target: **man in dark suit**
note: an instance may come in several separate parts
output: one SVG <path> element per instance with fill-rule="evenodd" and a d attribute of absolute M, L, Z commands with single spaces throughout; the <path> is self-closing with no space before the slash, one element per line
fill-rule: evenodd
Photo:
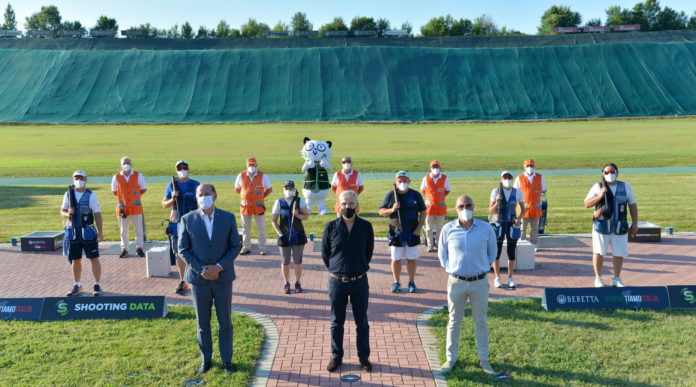
<path fill-rule="evenodd" d="M 224 369 L 228 375 L 236 371 L 232 363 L 233 331 L 231 316 L 232 283 L 235 278 L 234 261 L 241 248 L 234 214 L 216 208 L 214 204 L 217 196 L 214 185 L 202 184 L 195 190 L 199 208 L 183 216 L 179 225 L 178 251 L 186 263 L 185 281 L 192 285 L 192 296 L 197 318 L 198 341 L 202 357 L 202 363 L 196 374 L 202 374 L 210 369 L 212 356 L 211 315 L 212 306 L 215 305 L 219 328 L 219 347 Z"/>

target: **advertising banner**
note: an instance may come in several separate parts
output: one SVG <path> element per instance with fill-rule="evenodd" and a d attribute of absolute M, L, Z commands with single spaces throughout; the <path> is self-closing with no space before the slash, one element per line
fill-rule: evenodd
<path fill-rule="evenodd" d="M 625 287 L 621 288 L 615 287 L 591 288 L 546 288 L 542 300 L 542 306 L 549 311 L 559 309 L 667 309 L 670 305 L 666 287 L 660 286 L 658 287 Z"/>
<path fill-rule="evenodd" d="M 168 311 L 164 296 L 121 296 L 117 297 L 57 297 L 44 299 L 44 306 L 41 315 L 41 320 L 66 320 L 89 319 L 119 319 L 142 318 L 158 318 L 165 317 Z"/>
<path fill-rule="evenodd" d="M 42 305 L 44 300 L 43 298 L 0 298 L 0 320 L 39 320 L 41 316 Z"/>

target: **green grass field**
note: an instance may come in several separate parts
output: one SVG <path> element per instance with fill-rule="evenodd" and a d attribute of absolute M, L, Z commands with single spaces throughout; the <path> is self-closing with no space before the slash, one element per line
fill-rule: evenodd
<path fill-rule="evenodd" d="M 196 318 L 191 306 L 171 306 L 167 318 L 148 320 L 90 320 L 53 322 L 0 321 L 0 337 L 13 339 L 0 340 L 0 385 L 30 385 L 34 386 L 61 385 L 138 385 L 167 386 L 182 385 L 186 380 L 199 379 L 194 374 L 201 362 L 196 339 Z M 264 335 L 263 328 L 245 314 L 233 313 L 234 335 L 233 361 L 237 367 L 237 372 L 229 377 L 222 370 L 216 342 L 214 346 L 213 369 L 202 377 L 208 385 L 246 386 L 251 379 L 261 350 Z M 217 322 L 212 323 L 214 342 L 217 335 Z"/>
<path fill-rule="evenodd" d="M 203 125 L 103 125 L 8 126 L 0 127 L 0 177 L 67 176 L 75 169 L 84 169 L 92 176 L 110 176 L 118 170 L 119 159 L 126 154 L 132 158 L 136 169 L 150 176 L 172 174 L 175 160 L 186 159 L 191 163 L 192 173 L 200 175 L 237 174 L 244 166 L 244 159 L 254 155 L 259 161 L 261 169 L 269 173 L 298 173 L 302 163 L 299 152 L 304 137 L 332 141 L 333 165 L 338 166 L 343 155 L 352 154 L 356 169 L 367 172 L 379 172 L 400 170 L 425 171 L 431 159 L 441 160 L 444 170 L 487 170 L 522 169 L 522 160 L 531 157 L 537 160 L 539 169 L 598 168 L 607 161 L 614 161 L 621 167 L 643 167 L 696 165 L 695 118 L 684 119 L 506 123 L 363 124 L 302 123 Z"/>
<path fill-rule="evenodd" d="M 468 308 L 462 328 L 459 359 L 454 369 L 446 375 L 449 387 L 498 385 L 532 386 L 693 386 L 696 379 L 696 368 L 692 367 L 696 344 L 696 337 L 687 331 L 696 324 L 696 312 L 691 310 L 641 311 L 620 310 L 612 311 L 565 311 L 547 312 L 542 309 L 538 299 L 508 300 L 489 303 L 490 361 L 497 372 L 506 372 L 513 376 L 513 381 L 497 383 L 478 368 L 470 309 Z M 440 360 L 444 363 L 447 314 L 445 309 L 435 314 L 430 322 L 438 341 Z"/>
<path fill-rule="evenodd" d="M 696 218 L 690 214 L 696 213 L 696 203 L 684 193 L 696 191 L 696 179 L 686 174 L 671 174 L 659 175 L 641 174 L 631 175 L 621 176 L 634 187 L 639 207 L 639 218 L 664 226 L 671 226 L 677 231 L 696 231 Z M 32 231 L 62 230 L 62 221 L 59 211 L 65 187 L 28 187 L 0 186 L 0 218 L 11 220 L 0 224 L 0 241 L 7 242 L 11 237 L 25 234 Z M 583 208 L 583 201 L 592 184 L 598 180 L 594 176 L 554 176 L 547 178 L 549 207 L 548 233 L 586 233 L 591 231 L 591 210 Z M 449 218 L 454 219 L 456 215 L 453 209 L 455 195 L 466 193 L 473 197 L 476 203 L 475 216 L 485 217 L 491 190 L 499 183 L 495 178 L 466 178 L 452 180 L 453 194 L 448 198 Z M 366 180 L 365 190 L 360 196 L 361 215 L 373 223 L 377 235 L 386 236 L 387 224 L 386 219 L 378 216 L 378 208 L 390 185 L 390 181 L 380 180 Z M 160 207 L 166 184 L 151 184 L 143 197 L 148 238 L 155 240 L 166 239 L 160 221 L 168 216 L 169 211 Z M 119 234 L 115 211 L 116 201 L 107 185 L 88 186 L 98 194 L 104 216 L 105 238 L 109 240 L 118 240 Z M 239 195 L 234 192 L 233 182 L 216 184 L 219 207 L 239 214 Z M 307 232 L 315 232 L 321 236 L 325 222 L 333 219 L 333 215 L 322 216 L 312 215 L 305 225 Z M 276 181 L 271 198 L 278 199 L 282 190 L 281 183 Z M 270 239 L 276 235 L 270 224 L 270 216 L 267 216 L 267 233 Z M 272 206 L 272 201 L 267 201 L 267 207 Z M 241 227 L 241 219 L 237 218 L 238 226 Z M 333 207 L 333 198 L 328 203 Z"/>

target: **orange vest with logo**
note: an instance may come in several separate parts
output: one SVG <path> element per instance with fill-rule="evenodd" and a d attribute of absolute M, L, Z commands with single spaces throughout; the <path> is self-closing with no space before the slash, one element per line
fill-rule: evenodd
<path fill-rule="evenodd" d="M 266 190 L 263 184 L 263 172 L 258 171 L 252 180 L 244 170 L 240 173 L 241 177 L 241 187 L 240 194 L 242 203 L 246 202 L 246 205 L 240 205 L 240 210 L 243 215 L 261 215 L 265 213 L 264 194 Z"/>
<path fill-rule="evenodd" d="M 341 213 L 339 200 L 339 196 L 343 191 L 350 190 L 354 191 L 358 193 L 359 186 L 357 184 L 358 170 L 354 170 L 348 179 L 342 171 L 337 172 L 336 200 L 335 205 L 335 212 L 339 214 Z M 358 209 L 355 213 L 359 213 Z"/>
<path fill-rule="evenodd" d="M 427 206 L 426 213 L 428 215 L 442 216 L 447 214 L 447 207 L 445 201 L 447 193 L 445 187 L 446 175 L 442 174 L 436 183 L 431 174 L 427 174 L 426 177 L 425 196 L 425 200 L 429 201 L 430 205 Z"/>
<path fill-rule="evenodd" d="M 126 215 L 137 215 L 143 213 L 141 198 L 141 189 L 139 185 L 139 174 L 137 171 L 133 171 L 128 180 L 120 173 L 115 174 L 117 182 L 117 197 L 119 201 L 119 204 L 124 204 L 124 211 Z M 116 211 L 117 217 L 121 215 L 119 208 L 117 208 Z"/>
<path fill-rule="evenodd" d="M 518 176 L 520 184 L 520 189 L 523 193 L 525 204 L 527 208 L 527 212 L 525 213 L 524 218 L 540 218 L 542 214 L 541 205 L 542 187 L 541 182 L 542 176 L 537 173 L 530 184 L 528 177 L 524 172 Z"/>

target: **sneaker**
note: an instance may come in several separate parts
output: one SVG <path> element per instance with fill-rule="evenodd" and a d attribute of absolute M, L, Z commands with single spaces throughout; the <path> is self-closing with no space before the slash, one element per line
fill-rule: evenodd
<path fill-rule="evenodd" d="M 391 285 L 390 290 L 391 292 L 396 293 L 400 292 L 400 282 L 396 281 L 398 282 L 395 282 Z"/>
<path fill-rule="evenodd" d="M 102 290 L 100 284 L 95 284 L 93 288 L 93 296 L 100 296 L 102 292 Z"/>
<path fill-rule="evenodd" d="M 508 280 L 507 284 L 509 288 L 516 288 L 516 283 L 514 279 L 515 278 L 508 278 Z"/>
<path fill-rule="evenodd" d="M 616 287 L 625 287 L 625 286 L 620 277 L 614 277 L 612 280 L 611 286 Z"/>
<path fill-rule="evenodd" d="M 242 248 L 239 254 L 240 255 L 246 255 L 251 253 L 251 252 L 250 248 L 249 248 L 245 246 L 245 247 Z"/>
<path fill-rule="evenodd" d="M 127 256 L 128 254 L 128 250 L 124 248 L 119 255 L 119 258 L 123 258 Z"/>
<path fill-rule="evenodd" d="M 502 280 L 498 277 L 497 276 L 494 280 L 494 287 L 498 288 L 502 288 L 503 287 Z"/>
<path fill-rule="evenodd" d="M 491 374 L 495 374 L 495 372 L 491 365 L 488 361 L 480 361 L 480 368 L 486 373 Z"/>
<path fill-rule="evenodd" d="M 326 369 L 330 372 L 333 372 L 338 369 L 338 368 L 342 363 L 342 358 L 332 358 L 328 364 Z"/>
<path fill-rule="evenodd" d="M 453 368 L 454 367 L 454 363 L 450 361 L 447 361 L 441 365 L 441 372 L 446 373 L 446 372 L 450 372 Z"/>
<path fill-rule="evenodd" d="M 302 293 L 303 291 L 302 286 L 301 288 L 301 284 L 298 280 L 295 284 L 295 292 L 298 293 Z"/>
<path fill-rule="evenodd" d="M 284 286 L 283 290 L 285 294 L 290 294 L 290 284 L 288 283 L 287 282 Z"/>
<path fill-rule="evenodd" d="M 181 281 L 175 291 L 176 294 L 183 295 L 185 294 L 187 290 L 186 283 L 183 281 Z"/>
<path fill-rule="evenodd" d="M 416 286 L 414 281 L 409 281 L 408 284 L 408 289 L 409 293 L 414 293 L 418 292 L 418 290 Z"/>
<path fill-rule="evenodd" d="M 264 256 L 268 254 L 264 251 L 260 251 L 259 254 L 260 255 Z"/>
<path fill-rule="evenodd" d="M 604 285 L 601 277 L 596 277 L 595 280 L 595 287 L 598 288 L 602 288 Z"/>
<path fill-rule="evenodd" d="M 82 286 L 80 285 L 74 284 L 70 292 L 66 293 L 68 297 L 77 296 L 81 294 L 82 290 Z"/>
<path fill-rule="evenodd" d="M 435 250 L 436 249 L 432 246 L 428 246 L 427 251 L 428 252 L 434 252 Z"/>
<path fill-rule="evenodd" d="M 142 248 L 137 248 L 136 250 L 136 254 L 140 257 L 145 257 L 145 253 Z"/>
<path fill-rule="evenodd" d="M 362 370 L 366 372 L 371 372 L 372 370 L 372 365 L 368 358 L 359 358 L 359 360 Z"/>

